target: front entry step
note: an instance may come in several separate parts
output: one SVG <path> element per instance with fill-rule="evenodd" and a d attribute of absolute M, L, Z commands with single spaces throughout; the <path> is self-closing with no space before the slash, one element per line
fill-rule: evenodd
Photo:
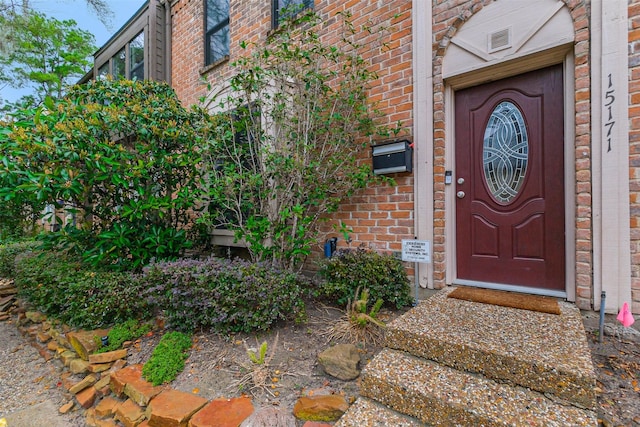
<path fill-rule="evenodd" d="M 460 300 L 446 296 L 455 288 L 448 288 L 431 297 L 387 326 L 386 346 L 463 371 L 477 373 L 494 380 L 523 386 L 587 409 L 594 409 L 596 404 L 595 388 L 596 379 L 579 309 L 570 303 L 558 302 L 561 314 L 559 315 Z"/>
<path fill-rule="evenodd" d="M 381 404 L 361 396 L 349 409 L 347 413 L 341 417 L 339 421 L 335 424 L 335 427 L 387 427 L 391 426 L 396 427 L 426 427 L 426 425 L 415 419 L 399 413 Z"/>
<path fill-rule="evenodd" d="M 538 426 L 597 426 L 597 418 L 594 412 L 555 402 L 538 393 L 526 388 L 502 384 L 477 374 L 471 374 L 457 370 L 395 350 L 386 348 L 380 352 L 362 373 L 360 394 L 383 404 L 396 411 L 413 417 L 429 425 Z"/>

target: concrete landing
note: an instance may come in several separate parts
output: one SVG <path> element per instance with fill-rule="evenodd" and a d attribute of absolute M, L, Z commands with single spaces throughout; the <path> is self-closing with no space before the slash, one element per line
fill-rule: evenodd
<path fill-rule="evenodd" d="M 446 297 L 455 288 L 447 288 L 425 301 L 387 326 L 386 346 L 405 351 L 417 356 L 463 371 L 478 373 L 495 380 L 519 385 L 544 393 L 550 394 L 584 408 L 594 409 L 596 404 L 595 388 L 596 378 L 580 312 L 576 305 L 559 301 L 561 315 L 550 314 L 459 300 Z"/>
<path fill-rule="evenodd" d="M 359 402 L 340 419 L 340 426 L 379 425 L 374 422 L 376 415 L 367 415 L 369 409 L 374 414 L 387 409 L 392 414 L 404 414 L 409 425 L 564 426 L 597 426 L 595 389 L 596 378 L 580 312 L 573 304 L 559 301 L 560 315 L 459 300 L 446 297 L 454 288 L 450 287 L 440 291 L 388 325 L 385 347 L 362 372 L 360 387 L 363 403 Z M 352 418 L 357 411 L 359 418 Z"/>

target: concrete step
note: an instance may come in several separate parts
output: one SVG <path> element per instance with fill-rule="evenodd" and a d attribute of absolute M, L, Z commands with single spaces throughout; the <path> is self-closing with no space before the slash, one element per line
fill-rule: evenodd
<path fill-rule="evenodd" d="M 583 408 L 594 409 L 596 404 L 595 388 L 596 378 L 579 309 L 572 304 L 559 301 L 561 315 L 551 314 L 466 301 L 446 297 L 455 288 L 449 288 L 422 302 L 411 310 L 388 325 L 386 335 L 386 346 L 463 371 L 478 373 L 494 380 L 518 385 L 550 395 Z"/>
<path fill-rule="evenodd" d="M 387 427 L 391 426 L 398 427 L 425 427 L 425 424 L 415 419 L 399 413 L 376 402 L 361 396 L 338 421 L 334 427 Z"/>
<path fill-rule="evenodd" d="M 361 374 L 360 395 L 372 399 L 396 411 L 410 416 L 430 425 L 535 426 L 597 426 L 597 417 L 595 412 L 556 402 L 539 393 L 523 387 L 502 384 L 477 374 L 462 372 L 400 351 L 384 348 L 366 367 Z"/>

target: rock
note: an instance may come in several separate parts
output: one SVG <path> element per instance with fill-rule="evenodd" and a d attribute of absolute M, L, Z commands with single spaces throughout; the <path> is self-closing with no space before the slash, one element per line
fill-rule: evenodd
<path fill-rule="evenodd" d="M 340 418 L 347 410 L 349 406 L 344 397 L 339 395 L 331 395 L 327 396 L 300 397 L 294 406 L 293 413 L 297 419 L 312 421 L 334 421 Z"/>
<path fill-rule="evenodd" d="M 87 368 L 89 372 L 96 373 L 98 373 L 106 371 L 110 369 L 112 364 L 110 363 L 104 363 L 100 364 L 89 364 Z"/>
<path fill-rule="evenodd" d="M 223 399 L 215 399 L 205 406 L 192 416 L 189 422 L 189 427 L 219 427 L 238 426 L 254 412 L 254 408 L 250 398 L 246 397 Z"/>
<path fill-rule="evenodd" d="M 612 336 L 621 338 L 621 339 L 637 343 L 640 343 L 640 331 L 637 330 L 631 327 L 625 327 L 621 324 L 609 323 L 605 323 L 604 328 L 604 332 L 605 336 Z"/>
<path fill-rule="evenodd" d="M 40 323 L 46 320 L 46 316 L 42 313 L 34 311 L 29 311 L 25 313 L 26 318 L 33 323 Z"/>
<path fill-rule="evenodd" d="M 102 364 L 113 362 L 119 359 L 127 358 L 127 349 L 120 349 L 114 351 L 89 355 L 88 359 L 89 363 L 93 365 Z"/>
<path fill-rule="evenodd" d="M 108 334 L 108 330 L 102 329 L 101 330 L 68 332 L 66 338 L 70 344 L 80 357 L 85 360 L 88 360 L 90 354 L 94 353 L 99 347 L 99 341 L 96 337 L 100 338 Z"/>
<path fill-rule="evenodd" d="M 52 340 L 47 343 L 47 346 L 48 350 L 55 352 L 57 352 L 57 351 L 59 347 L 57 342 Z"/>
<path fill-rule="evenodd" d="M 322 352 L 318 356 L 318 360 L 326 373 L 341 380 L 346 381 L 353 380 L 359 376 L 360 372 L 357 368 L 360 358 L 357 348 L 351 344 L 338 344 Z"/>
<path fill-rule="evenodd" d="M 96 399 L 96 387 L 90 386 L 77 393 L 75 397 L 81 407 L 85 409 L 92 407 Z"/>
<path fill-rule="evenodd" d="M 110 375 L 105 375 L 97 382 L 94 385 L 97 391 L 100 396 L 105 396 L 109 394 L 110 394 L 111 390 L 110 389 Z"/>
<path fill-rule="evenodd" d="M 151 400 L 147 408 L 146 413 L 150 425 L 157 427 L 174 427 L 186 426 L 189 419 L 209 401 L 197 395 L 176 390 L 170 389 L 161 393 Z"/>
<path fill-rule="evenodd" d="M 143 409 L 134 402 L 129 399 L 117 406 L 114 416 L 115 420 L 119 421 L 127 427 L 131 427 L 138 426 L 142 421 L 145 417 Z"/>
<path fill-rule="evenodd" d="M 121 402 L 112 397 L 105 397 L 96 405 L 95 410 L 96 415 L 100 417 L 111 417 L 116 412 L 117 407 Z"/>
<path fill-rule="evenodd" d="M 77 358 L 77 354 L 74 352 L 70 350 L 65 350 L 60 354 L 60 358 L 63 363 L 66 367 L 70 366 L 70 363 L 72 360 Z"/>
<path fill-rule="evenodd" d="M 59 408 L 59 413 L 64 414 L 68 413 L 75 405 L 75 402 L 71 401 L 70 401 Z"/>
<path fill-rule="evenodd" d="M 322 422 L 310 421 L 306 421 L 302 427 L 331 427 L 331 424 L 326 423 Z"/>
<path fill-rule="evenodd" d="M 296 420 L 290 413 L 273 407 L 267 407 L 258 410 L 242 422 L 241 427 L 296 427 Z"/>
<path fill-rule="evenodd" d="M 97 378 L 94 374 L 90 374 L 80 381 L 69 388 L 69 392 L 73 394 L 76 394 L 90 386 L 91 386 L 97 382 Z"/>
<path fill-rule="evenodd" d="M 160 393 L 163 389 L 161 386 L 155 387 L 150 383 L 142 378 L 142 364 L 138 364 L 129 366 L 111 374 L 111 388 L 114 393 L 120 397 L 124 394 L 131 398 L 135 402 L 140 405 L 146 406 L 152 398 Z"/>
<path fill-rule="evenodd" d="M 69 370 L 74 374 L 81 374 L 87 372 L 88 370 L 89 363 L 87 361 L 80 359 L 74 359 L 70 361 L 69 366 Z"/>

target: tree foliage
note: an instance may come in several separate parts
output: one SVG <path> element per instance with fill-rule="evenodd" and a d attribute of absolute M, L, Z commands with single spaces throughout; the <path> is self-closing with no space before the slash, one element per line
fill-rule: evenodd
<path fill-rule="evenodd" d="M 59 232 L 47 234 L 51 244 L 75 250 L 92 264 L 107 264 L 119 267 L 140 267 L 153 257 L 161 259 L 175 257 L 189 245 L 184 228 L 197 201 L 199 150 L 204 132 L 199 132 L 206 115 L 183 109 L 172 89 L 167 84 L 150 81 L 109 80 L 90 81 L 86 86 L 75 86 L 59 101 L 48 100 L 44 106 L 27 112 L 24 119 L 6 123 L 0 129 L 0 144 L 2 148 L 0 177 L 13 185 L 0 188 L 0 196 L 7 200 L 29 197 L 52 204 L 77 218 L 78 228 L 71 224 Z"/>
<path fill-rule="evenodd" d="M 215 226 L 234 230 L 237 239 L 245 239 L 254 260 L 265 261 L 287 268 L 299 268 L 318 240 L 318 222 L 328 213 L 334 212 L 342 199 L 373 181 L 369 164 L 359 161 L 374 135 L 382 130 L 375 122 L 376 114 L 367 101 L 367 89 L 376 76 L 359 53 L 363 47 L 356 42 L 358 32 L 344 13 L 344 34 L 339 43 L 329 45 L 321 39 L 318 30 L 322 22 L 316 14 L 310 11 L 283 22 L 264 45 L 241 44 L 247 54 L 231 65 L 236 69 L 228 87 L 211 95 L 208 106 L 217 112 L 207 153 L 209 157 L 210 221 Z"/>
<path fill-rule="evenodd" d="M 30 10 L 20 14 L 11 14 L 0 15 L 0 26 L 3 30 L 0 45 L 0 78 L 5 83 L 17 88 L 31 85 L 35 92 L 27 99 L 33 104 L 39 105 L 46 96 L 61 97 L 68 86 L 75 83 L 92 65 L 91 56 L 96 49 L 93 35 L 78 28 L 74 20 L 59 20 L 47 17 L 43 14 Z"/>

